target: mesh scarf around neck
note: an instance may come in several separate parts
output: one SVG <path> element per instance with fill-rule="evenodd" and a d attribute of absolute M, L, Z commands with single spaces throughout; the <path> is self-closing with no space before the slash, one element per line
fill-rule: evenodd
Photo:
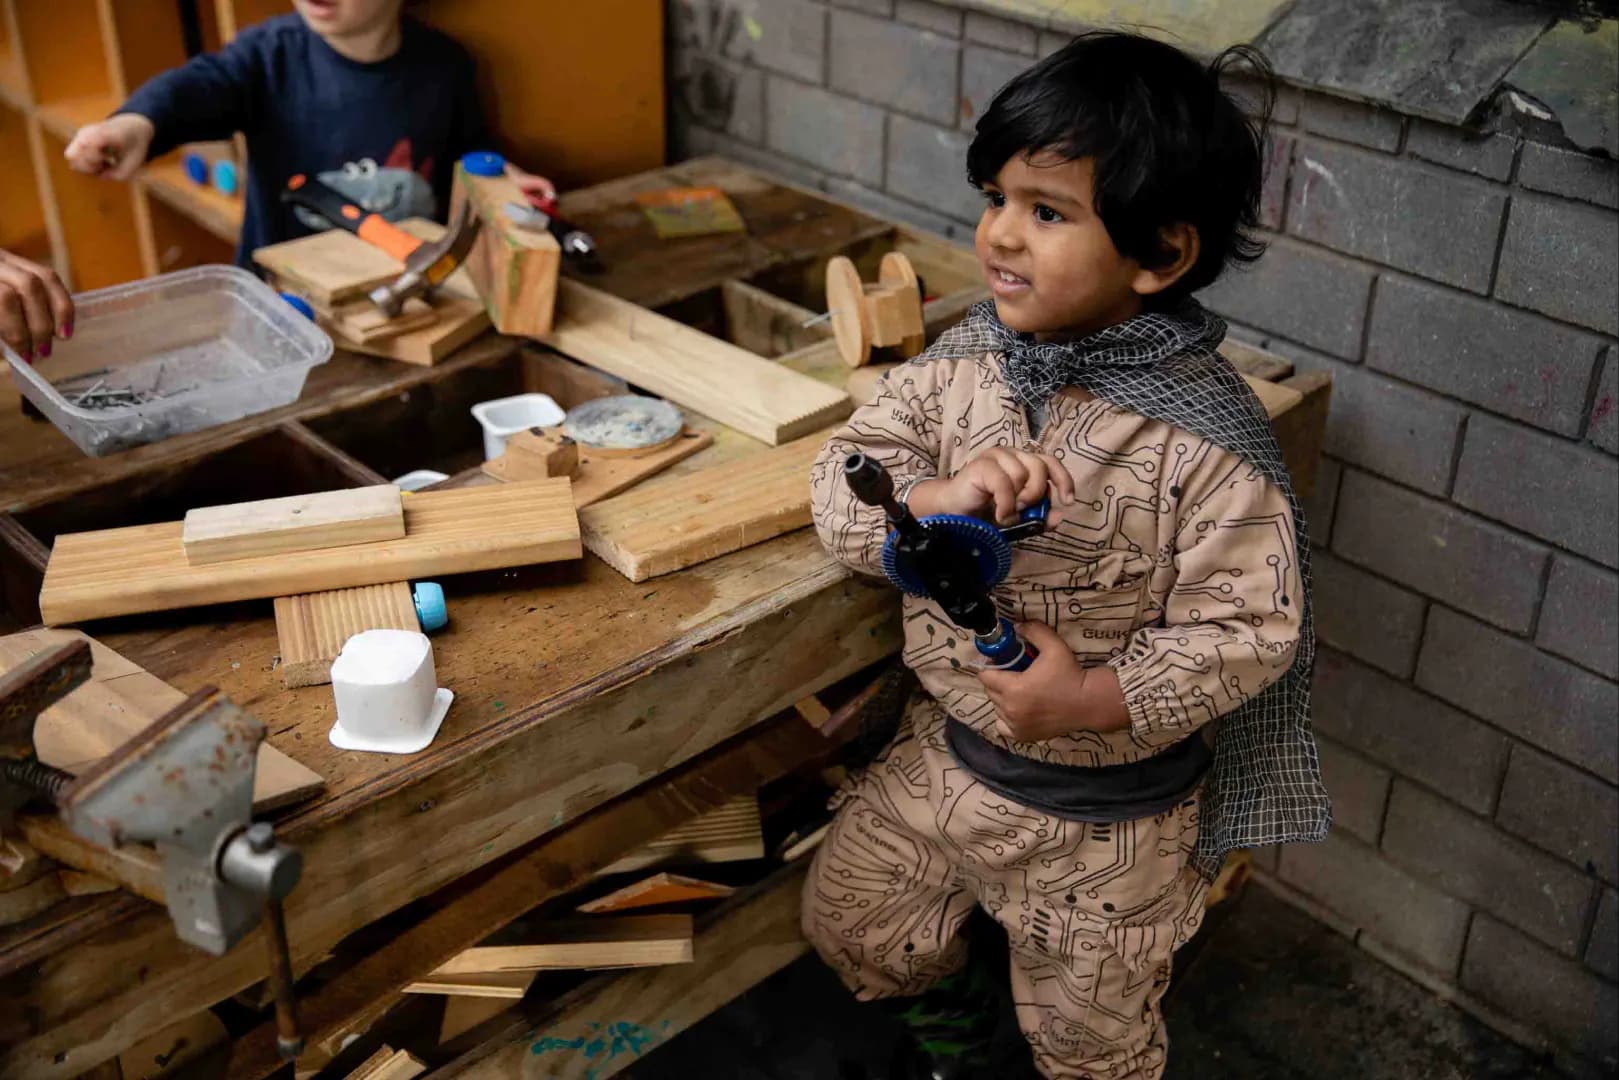
<path fill-rule="evenodd" d="M 1285 495 L 1294 519 L 1302 593 L 1300 638 L 1293 665 L 1279 680 L 1223 717 L 1215 742 L 1214 759 L 1203 788 L 1200 833 L 1191 863 L 1207 878 L 1214 879 L 1226 853 L 1235 848 L 1323 839 L 1330 823 L 1330 803 L 1323 785 L 1309 718 L 1315 644 L 1306 522 L 1264 408 L 1234 368 L 1214 350 L 1226 333 L 1224 322 L 1192 300 L 1166 312 L 1145 313 L 1075 341 L 1041 343 L 1005 327 L 989 299 L 973 306 L 961 323 L 944 333 L 916 362 L 999 353 L 1009 391 L 1026 408 L 1041 408 L 1065 385 L 1079 386 L 1118 407 L 1180 428 L 1230 451 L 1271 480 Z"/>

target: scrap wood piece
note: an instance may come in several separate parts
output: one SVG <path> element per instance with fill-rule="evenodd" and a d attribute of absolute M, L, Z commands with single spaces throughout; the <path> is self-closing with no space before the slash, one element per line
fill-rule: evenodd
<path fill-rule="evenodd" d="M 417 630 L 419 625 L 410 585 L 404 581 L 275 598 L 274 605 L 280 661 L 277 670 L 287 688 L 330 683 L 330 667 L 349 637 L 369 629 Z"/>
<path fill-rule="evenodd" d="M 432 978 L 472 974 L 653 966 L 693 962 L 691 917 L 687 915 L 657 915 L 556 921 L 539 926 L 532 935 L 540 940 L 528 944 L 480 946 L 465 950 L 432 972 Z"/>
<path fill-rule="evenodd" d="M 438 1038 L 438 1045 L 443 1046 L 475 1027 L 512 1008 L 515 1002 L 510 999 L 464 996 L 446 996 Z"/>
<path fill-rule="evenodd" d="M 761 814 L 756 794 L 737 796 L 712 811 L 691 819 L 619 859 L 601 871 L 601 875 L 630 872 L 663 863 L 687 862 L 714 863 L 759 859 L 765 856 Z"/>
<path fill-rule="evenodd" d="M 544 480 L 464 489 L 415 492 L 405 500 L 405 537 L 350 546 L 234 560 L 205 566 L 192 566 L 185 560 L 179 522 L 61 535 L 56 538 L 39 599 L 44 622 L 53 625 L 106 617 L 246 599 L 263 598 L 578 558 L 581 550 L 577 517 L 567 480 Z"/>
<path fill-rule="evenodd" d="M 580 523 L 584 547 L 636 583 L 712 559 L 805 526 L 810 522 L 809 468 L 825 442 L 818 434 L 757 454 L 631 490 L 581 511 Z"/>
<path fill-rule="evenodd" d="M 335 547 L 403 537 L 405 532 L 402 494 L 397 486 L 386 484 L 303 494 L 263 500 L 197 508 L 187 511 L 182 523 L 182 545 L 189 564 L 203 565 L 263 555 Z"/>
<path fill-rule="evenodd" d="M 405 1050 L 395 1050 L 384 1044 L 347 1076 L 349 1080 L 410 1080 L 426 1070 L 426 1064 Z"/>
<path fill-rule="evenodd" d="M 406 993 L 516 1000 L 522 998 L 533 981 L 535 972 L 525 970 L 443 974 L 435 972 L 404 987 Z"/>
<path fill-rule="evenodd" d="M 34 730 L 35 753 L 44 763 L 76 774 L 113 751 L 186 699 L 186 695 L 92 638 L 73 630 L 36 629 L 0 638 L 0 672 L 11 669 L 33 655 L 72 640 L 89 641 L 93 667 L 89 681 L 38 716 Z M 258 751 L 254 791 L 254 810 L 261 813 L 307 799 L 324 788 L 324 780 L 316 773 L 264 742 Z"/>
<path fill-rule="evenodd" d="M 559 282 L 560 317 L 545 341 L 570 357 L 614 375 L 774 446 L 814 432 L 848 415 L 853 408 L 846 393 L 632 303 L 565 278 Z"/>
<path fill-rule="evenodd" d="M 561 255 L 560 244 L 546 227 L 526 227 L 510 210 L 516 206 L 521 217 L 530 204 L 517 183 L 506 175 L 490 177 L 474 176 L 457 162 L 453 175 L 451 217 L 466 200 L 483 225 L 466 259 L 465 269 L 475 286 L 493 325 L 502 334 L 541 337 L 552 328 Z"/>
<path fill-rule="evenodd" d="M 362 344 L 385 340 L 410 331 L 433 325 L 438 321 L 439 315 L 432 305 L 420 297 L 412 297 L 405 302 L 399 315 L 389 317 L 368 300 L 348 302 L 326 313 L 344 338 Z"/>
<path fill-rule="evenodd" d="M 675 874 L 663 872 L 626 886 L 577 907 L 578 912 L 589 914 L 600 914 L 702 900 L 722 899 L 736 892 L 733 887 Z"/>
<path fill-rule="evenodd" d="M 582 444 L 575 444 L 578 448 L 577 470 L 572 479 L 576 506 L 583 508 L 612 497 L 712 445 L 714 436 L 706 432 L 687 429 L 667 445 L 636 455 L 603 455 Z M 508 440 L 507 454 L 483 464 L 482 470 L 486 475 L 505 481 L 534 478 L 534 463 L 527 458 L 513 456 L 513 449 L 521 450 L 521 442 L 528 432 L 522 432 Z"/>

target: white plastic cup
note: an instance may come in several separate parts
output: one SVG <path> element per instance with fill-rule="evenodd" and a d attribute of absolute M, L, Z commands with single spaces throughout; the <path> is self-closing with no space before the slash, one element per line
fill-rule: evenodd
<path fill-rule="evenodd" d="M 512 435 L 532 427 L 548 427 L 561 424 L 566 416 L 564 410 L 547 394 L 530 393 L 478 403 L 470 409 L 483 431 L 485 461 L 494 460 L 504 453 L 507 439 Z"/>
<path fill-rule="evenodd" d="M 414 753 L 431 744 L 454 696 L 448 689 L 438 688 L 431 644 L 423 633 L 394 629 L 374 629 L 350 637 L 330 669 L 337 716 L 328 738 L 341 749 L 388 753 Z"/>

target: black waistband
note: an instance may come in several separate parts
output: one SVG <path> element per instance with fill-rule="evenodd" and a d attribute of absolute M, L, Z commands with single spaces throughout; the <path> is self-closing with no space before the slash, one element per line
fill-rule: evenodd
<path fill-rule="evenodd" d="M 1016 753 L 988 741 L 952 716 L 946 722 L 946 739 L 953 756 L 964 769 L 989 788 L 1024 805 L 1070 820 L 1089 822 L 1115 822 L 1152 816 L 1174 807 L 1195 789 L 1212 760 L 1212 751 L 1202 737 L 1196 733 L 1150 757 L 1131 763 L 1092 767 L 1071 766 L 1036 760 Z"/>

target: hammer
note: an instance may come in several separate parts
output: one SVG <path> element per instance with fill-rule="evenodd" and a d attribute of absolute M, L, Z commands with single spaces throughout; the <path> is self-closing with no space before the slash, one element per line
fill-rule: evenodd
<path fill-rule="evenodd" d="M 345 229 L 405 264 L 405 268 L 398 278 L 372 290 L 368 295 L 373 304 L 390 318 L 399 315 L 406 300 L 429 293 L 451 275 L 466 258 L 481 227 L 481 220 L 464 204 L 443 236 L 431 243 L 414 237 L 374 212 L 365 211 L 330 186 L 301 174 L 292 177 L 282 195 L 284 201 L 311 210 L 340 228 Z"/>

